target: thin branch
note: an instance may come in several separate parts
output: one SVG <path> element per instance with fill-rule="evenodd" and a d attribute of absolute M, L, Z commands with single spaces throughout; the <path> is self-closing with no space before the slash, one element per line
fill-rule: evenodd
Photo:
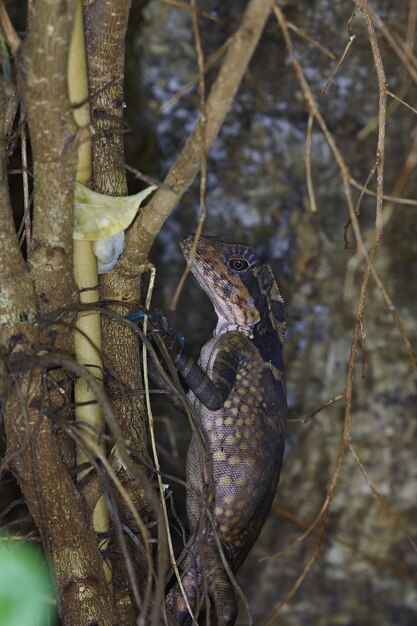
<path fill-rule="evenodd" d="M 364 551 L 358 547 L 357 542 L 346 540 L 345 538 L 338 535 L 331 535 L 328 531 L 326 534 L 326 538 L 333 540 L 339 544 L 348 548 L 364 560 L 374 565 L 379 569 L 383 568 L 388 570 L 397 576 L 401 577 L 411 582 L 415 585 L 417 584 L 417 576 L 412 574 L 411 574 L 397 565 Z M 274 512 L 302 528 L 306 528 L 310 525 L 291 512 L 275 504 L 273 507 Z"/>
<path fill-rule="evenodd" d="M 380 505 L 393 521 L 395 525 L 399 527 L 414 551 L 417 552 L 417 545 L 413 538 L 405 527 L 400 517 L 391 507 L 382 496 L 376 486 L 373 484 L 368 475 L 363 464 L 351 443 L 349 443 L 348 448 L 364 478 L 367 483 L 372 494 L 377 500 Z"/>
<path fill-rule="evenodd" d="M 317 213 L 317 208 L 314 190 L 314 186 L 312 178 L 311 161 L 311 153 L 312 133 L 314 118 L 313 114 L 310 112 L 308 120 L 307 128 L 306 145 L 306 177 L 308 194 L 310 202 L 310 209 L 312 213 Z"/>
<path fill-rule="evenodd" d="M 402 65 L 408 73 L 413 82 L 417 85 L 417 69 L 413 62 L 414 58 L 408 46 L 401 47 L 397 42 L 386 25 L 376 12 L 375 13 L 368 5 L 367 10 L 370 17 L 381 31 L 387 41 L 399 58 Z"/>
<path fill-rule="evenodd" d="M 288 419 L 288 423 L 306 423 L 313 419 L 315 416 L 327 408 L 331 406 L 337 402 L 344 399 L 344 394 L 339 394 L 324 403 L 319 407 L 309 414 L 302 418 L 296 418 Z"/>
<path fill-rule="evenodd" d="M 213 21 L 220 24 L 223 24 L 223 21 L 218 17 L 200 9 L 193 5 L 188 4 L 180 0 L 163 0 L 164 3 L 181 9 L 192 12 L 193 15 L 200 16 Z"/>
<path fill-rule="evenodd" d="M 258 42 L 273 5 L 273 0 L 250 0 L 247 6 L 240 25 L 231 42 L 217 78 L 209 95 L 206 106 L 207 121 L 205 138 L 207 152 L 217 135 L 229 109 Z M 157 234 L 179 199 L 191 184 L 200 167 L 201 155 L 200 147 L 201 135 L 200 129 L 201 123 L 200 119 L 176 162 L 171 168 L 164 182 L 175 190 L 175 194 L 162 190 L 158 190 L 147 206 L 143 210 L 127 235 L 135 241 L 135 248 L 142 251 L 131 255 L 130 262 L 135 267 L 142 258 L 147 254 Z"/>
<path fill-rule="evenodd" d="M 32 227 L 30 211 L 30 197 L 29 186 L 28 165 L 27 142 L 27 136 L 24 115 L 22 112 L 20 122 L 21 155 L 22 163 L 23 193 L 24 205 L 24 222 L 26 245 L 27 252 L 29 253 L 31 245 L 32 234 Z"/>
<path fill-rule="evenodd" d="M 206 99 L 205 76 L 205 62 L 200 33 L 198 21 L 198 16 L 195 10 L 192 13 L 192 21 L 196 53 L 198 66 L 199 82 L 199 99 L 200 121 L 199 127 L 200 135 L 200 198 L 199 221 L 204 223 L 206 216 L 206 210 L 205 201 L 207 182 L 207 164 L 206 141 L 206 130 L 207 122 Z M 190 0 L 192 8 L 196 10 L 196 0 Z"/>
<path fill-rule="evenodd" d="M 183 286 L 191 268 L 199 238 L 202 232 L 206 216 L 206 209 L 205 200 L 207 184 L 207 164 L 206 141 L 207 114 L 206 107 L 205 82 L 205 63 L 200 34 L 197 14 L 194 10 L 192 14 L 192 19 L 195 47 L 199 73 L 199 98 L 200 120 L 199 128 L 200 136 L 199 144 L 200 148 L 200 195 L 199 216 L 189 261 L 186 266 L 177 287 L 170 306 L 170 310 L 175 310 Z M 195 0 L 191 0 L 191 6 L 195 8 Z"/>
<path fill-rule="evenodd" d="M 21 44 L 21 40 L 14 27 L 11 21 L 4 4 L 3 0 L 0 0 L 0 27 L 4 34 L 6 40 L 8 44 L 13 55 L 17 53 L 19 49 Z"/>
<path fill-rule="evenodd" d="M 387 95 L 388 95 L 397 101 L 417 115 L 417 109 L 412 106 L 396 95 L 392 92 L 388 90 L 387 91 Z"/>
<path fill-rule="evenodd" d="M 375 174 L 376 168 L 376 164 L 374 164 L 371 169 L 363 186 L 361 187 L 359 196 L 355 206 L 355 215 L 359 216 L 363 198 L 371 181 Z M 354 252 L 356 249 L 351 247 L 348 242 L 348 236 L 347 232 L 353 220 L 349 219 L 343 228 L 344 232 L 345 252 Z M 377 195 L 375 192 L 375 197 Z"/>
<path fill-rule="evenodd" d="M 192 79 L 173 96 L 167 101 L 159 108 L 158 112 L 164 112 L 169 108 L 175 105 L 182 97 L 186 93 L 199 81 L 199 73 L 197 73 Z M 205 63 L 204 70 L 205 73 L 221 58 L 227 49 L 231 41 L 231 38 L 229 38 L 213 53 L 207 58 Z"/>
<path fill-rule="evenodd" d="M 199 238 L 202 233 L 204 223 L 201 219 L 197 222 L 197 226 L 189 256 L 186 266 L 182 274 L 175 291 L 172 300 L 170 304 L 170 310 L 175 310 L 182 290 L 185 283 L 187 277 L 191 270 L 194 261 L 199 239 Z"/>
<path fill-rule="evenodd" d="M 309 557 L 302 570 L 290 589 L 287 593 L 284 598 L 273 612 L 264 626 L 270 626 L 274 623 L 275 619 L 295 594 L 310 570 L 319 555 L 322 541 L 327 521 L 327 515 L 324 515 L 321 519 L 320 527 L 317 533 L 313 549 Z"/>
<path fill-rule="evenodd" d="M 134 175 L 135 179 L 140 180 L 147 183 L 147 185 L 153 185 L 164 188 L 168 191 L 173 191 L 169 187 L 164 185 L 164 183 L 156 179 L 145 174 L 132 166 L 126 164 L 126 170 Z"/>
<path fill-rule="evenodd" d="M 409 198 L 402 198 L 397 196 L 393 196 L 385 194 L 383 194 L 383 199 L 393 203 L 394 204 L 398 204 L 410 206 L 417 206 L 417 200 Z M 364 192 L 364 194 L 372 197 L 376 197 L 376 192 L 365 188 L 363 185 L 351 177 L 350 178 L 350 184 L 357 189 Z"/>
<path fill-rule="evenodd" d="M 296 35 L 303 39 L 304 39 L 316 47 L 324 54 L 332 60 L 337 60 L 338 56 L 311 36 L 305 31 L 301 29 L 294 24 L 290 22 L 287 23 L 289 29 L 293 31 Z"/>
<path fill-rule="evenodd" d="M 348 42 L 341 56 L 332 72 L 327 81 L 321 92 L 322 96 L 326 95 L 329 88 L 342 64 L 348 53 L 356 37 L 353 33 L 350 37 Z"/>

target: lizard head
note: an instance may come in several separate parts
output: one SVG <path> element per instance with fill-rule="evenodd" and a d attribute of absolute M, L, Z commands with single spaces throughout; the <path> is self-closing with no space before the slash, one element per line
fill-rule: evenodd
<path fill-rule="evenodd" d="M 218 237 L 200 236 L 193 256 L 192 249 L 194 238 L 194 234 L 187 234 L 181 242 L 181 249 L 187 261 L 191 261 L 191 271 L 211 300 L 221 323 L 222 321 L 227 325 L 234 325 L 240 328 L 252 329 L 260 320 L 263 315 L 268 313 L 266 303 L 266 294 L 270 289 L 270 285 L 265 285 L 264 274 L 264 268 L 252 248 L 244 244 Z"/>

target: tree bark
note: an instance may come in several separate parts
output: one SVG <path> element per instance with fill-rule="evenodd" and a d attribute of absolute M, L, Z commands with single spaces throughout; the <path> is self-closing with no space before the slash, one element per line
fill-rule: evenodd
<path fill-rule="evenodd" d="M 77 155 L 77 137 L 67 94 L 67 63 L 74 11 L 74 2 L 61 3 L 38 0 L 33 11 L 30 35 L 19 48 L 17 60 L 20 92 L 24 100 L 30 131 L 35 177 L 35 197 L 33 239 L 29 255 L 29 271 L 21 255 L 15 234 L 8 195 L 4 151 L 2 146 L 2 180 L 0 195 L 0 210 L 2 218 L 2 237 L 0 273 L 2 322 L 7 324 L 6 331 L 1 334 L 1 348 L 12 383 L 4 400 L 4 421 L 7 440 L 6 464 L 17 478 L 30 511 L 39 530 L 44 548 L 55 574 L 61 615 L 64 623 L 70 626 L 86 626 L 92 623 L 114 626 L 117 620 L 105 580 L 95 534 L 91 526 L 90 515 L 63 462 L 54 426 L 49 418 L 62 403 L 57 404 L 57 393 L 49 393 L 47 382 L 53 376 L 36 359 L 52 350 L 71 350 L 71 334 L 67 324 L 58 323 L 53 328 L 46 318 L 53 309 L 69 306 L 75 302 L 75 292 L 72 274 L 72 239 L 74 178 Z M 54 377 L 54 389 L 60 383 L 60 373 Z"/>
<path fill-rule="evenodd" d="M 91 524 L 91 516 L 62 461 L 51 422 L 39 408 L 39 400 L 43 391 L 43 372 L 38 369 L 16 379 L 14 388 L 8 396 L 4 412 L 7 441 L 7 457 L 13 457 L 10 466 L 21 488 L 32 515 L 40 532 L 43 546 L 52 566 L 58 590 L 60 614 L 66 626 L 88 626 L 94 622 L 104 626 L 115 626 L 117 621 L 108 588 L 104 578 L 102 563 L 97 547 L 96 537 Z"/>
<path fill-rule="evenodd" d="M 131 0 L 119 0 L 111 3 L 100 0 L 84 0 L 91 117 L 95 132 L 92 139 L 93 159 L 93 188 L 108 195 L 127 196 L 123 139 L 123 91 L 125 39 Z M 103 316 L 102 325 L 104 358 L 117 378 L 105 377 L 106 390 L 112 401 L 114 411 L 118 418 L 124 439 L 135 453 L 149 464 L 143 405 L 139 346 L 137 337 L 127 325 Z M 100 284 L 101 299 L 111 301 L 118 300 L 126 303 L 127 307 L 111 306 L 113 311 L 123 316 L 127 313 L 128 307 L 132 308 L 138 304 L 140 297 L 141 267 L 136 267 L 133 272 L 127 271 L 121 260 L 112 271 L 103 275 Z M 125 561 L 121 559 L 114 562 L 114 580 L 116 599 L 125 624 L 135 624 L 136 614 L 129 592 L 129 578 Z M 119 467 L 118 474 L 131 500 L 139 512 L 147 508 L 148 500 L 144 494 L 144 486 L 125 468 Z M 135 575 L 139 589 L 143 592 L 146 586 L 145 580 L 146 564 L 143 556 L 131 544 L 131 554 L 135 556 Z M 119 500 L 123 524 L 131 524 L 131 517 L 122 500 Z"/>

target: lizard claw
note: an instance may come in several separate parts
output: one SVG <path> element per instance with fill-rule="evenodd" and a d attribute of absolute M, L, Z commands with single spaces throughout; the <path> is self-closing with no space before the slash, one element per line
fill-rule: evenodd
<path fill-rule="evenodd" d="M 131 321 L 135 321 L 140 320 L 144 318 L 146 314 L 143 310 L 135 310 L 137 311 L 133 311 L 126 315 L 124 319 Z"/>
<path fill-rule="evenodd" d="M 154 333 L 158 333 L 164 340 L 168 344 L 172 344 L 174 340 L 178 342 L 182 348 L 185 346 L 185 339 L 183 334 L 174 332 L 163 309 L 157 309 L 151 312 L 141 309 L 129 313 L 125 318 L 130 321 L 134 321 L 143 320 L 147 316 L 151 321 L 154 328 Z M 146 337 L 151 341 L 154 340 L 153 332 Z"/>
<path fill-rule="evenodd" d="M 169 351 L 178 352 L 178 343 L 181 349 L 185 344 L 184 336 L 180 333 L 176 333 L 172 328 L 168 319 L 163 310 L 157 309 L 151 314 L 152 323 L 154 327 L 154 332 L 157 332 L 163 340 Z"/>

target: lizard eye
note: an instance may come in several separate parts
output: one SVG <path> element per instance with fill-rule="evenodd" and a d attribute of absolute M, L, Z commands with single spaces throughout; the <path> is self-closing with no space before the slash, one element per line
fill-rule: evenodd
<path fill-rule="evenodd" d="M 236 259 L 231 259 L 229 262 L 229 266 L 234 270 L 239 272 L 248 269 L 249 265 L 248 261 L 246 259 L 238 258 L 234 258 Z"/>

